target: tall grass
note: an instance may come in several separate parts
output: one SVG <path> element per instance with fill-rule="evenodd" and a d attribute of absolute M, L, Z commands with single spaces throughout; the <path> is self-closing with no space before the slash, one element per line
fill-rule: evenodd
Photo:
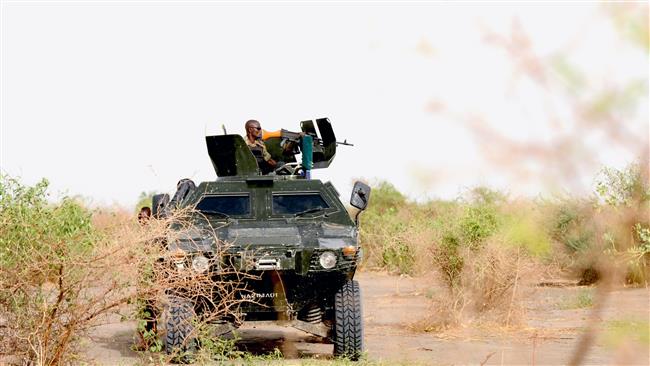
<path fill-rule="evenodd" d="M 604 169 L 598 180 L 594 194 L 588 197 L 515 199 L 483 187 L 473 189 L 457 199 L 445 201 L 441 200 L 419 203 L 410 201 L 387 181 L 375 185 L 369 208 L 361 220 L 361 243 L 366 254 L 364 266 L 371 269 L 386 270 L 399 274 L 435 274 L 448 290 L 441 297 L 445 302 L 436 308 L 450 310 L 455 316 L 470 309 L 479 313 L 507 309 L 502 319 L 509 323 L 516 312 L 518 282 L 540 280 L 544 277 L 572 278 L 581 284 L 592 284 L 605 274 L 617 276 L 619 283 L 647 285 L 650 273 L 650 186 L 647 175 L 638 163 L 622 170 Z M 446 314 L 446 322 L 454 316 Z"/>
<path fill-rule="evenodd" d="M 628 276 L 628 281 L 634 283 L 646 283 L 650 237 L 650 190 L 647 177 L 637 163 L 623 170 L 604 169 L 599 178 L 594 195 L 580 198 L 512 199 L 501 193 L 482 187 L 471 190 L 458 199 L 446 201 L 439 200 L 421 203 L 410 201 L 387 181 L 375 185 L 369 208 L 361 217 L 361 241 L 366 255 L 365 266 L 372 269 L 383 269 L 402 274 L 413 274 L 435 271 L 441 272 L 451 287 L 457 281 L 463 266 L 463 250 L 478 253 L 488 240 L 497 240 L 503 247 L 519 248 L 529 257 L 543 264 L 556 263 L 563 269 L 578 271 L 590 267 L 598 256 L 605 254 L 629 258 L 636 263 L 638 274 Z"/>

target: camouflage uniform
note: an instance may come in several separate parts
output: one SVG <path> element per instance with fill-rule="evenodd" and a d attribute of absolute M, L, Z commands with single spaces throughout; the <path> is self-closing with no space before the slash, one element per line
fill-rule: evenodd
<path fill-rule="evenodd" d="M 251 150 L 256 156 L 255 151 L 260 151 L 262 157 L 263 157 L 264 161 L 267 161 L 271 159 L 271 155 L 267 150 L 265 144 L 260 140 L 256 140 L 252 142 L 247 138 L 245 139 L 246 143 Z"/>

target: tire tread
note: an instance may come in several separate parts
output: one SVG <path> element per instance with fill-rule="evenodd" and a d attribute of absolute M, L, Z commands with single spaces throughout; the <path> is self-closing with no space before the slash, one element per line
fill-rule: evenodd
<path fill-rule="evenodd" d="M 176 353 L 180 355 L 179 362 L 186 363 L 187 353 L 191 353 L 194 348 L 194 341 L 191 337 L 193 332 L 192 320 L 194 317 L 193 307 L 189 301 L 182 299 L 172 299 L 168 312 L 166 324 L 165 349 L 167 354 L 172 354 Z"/>
<path fill-rule="evenodd" d="M 346 357 L 352 360 L 357 360 L 363 351 L 363 323 L 361 299 L 361 291 L 358 282 L 353 280 L 348 280 L 335 295 L 335 314 L 333 334 L 334 338 L 334 355 L 338 357 Z"/>

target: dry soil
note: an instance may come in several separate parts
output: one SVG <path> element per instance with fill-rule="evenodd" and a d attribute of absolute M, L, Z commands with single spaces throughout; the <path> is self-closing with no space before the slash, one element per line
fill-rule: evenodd
<path fill-rule="evenodd" d="M 473 323 L 442 332 L 422 332 L 414 330 L 432 309 L 430 298 L 438 290 L 429 278 L 404 278 L 380 273 L 363 272 L 356 275 L 361 285 L 364 307 L 365 343 L 369 361 L 377 361 L 389 364 L 460 365 L 560 365 L 568 363 L 587 324 L 591 307 L 579 304 L 580 294 L 590 289 L 576 286 L 526 288 L 525 310 L 522 322 L 516 326 L 505 328 L 485 323 Z M 650 357 L 647 332 L 649 323 L 650 293 L 647 288 L 622 288 L 611 292 L 600 316 L 594 344 L 585 355 L 584 364 L 599 365 L 629 364 L 634 365 L 650 365 Z M 316 338 L 292 328 L 268 324 L 247 324 L 238 330 L 239 347 L 257 354 L 271 353 L 275 347 L 282 351 L 288 364 L 299 364 L 307 359 L 331 359 L 332 345 L 315 342 Z M 142 356 L 132 350 L 136 324 L 115 319 L 95 329 L 84 345 L 84 354 L 98 364 L 113 365 L 129 365 L 143 362 Z"/>

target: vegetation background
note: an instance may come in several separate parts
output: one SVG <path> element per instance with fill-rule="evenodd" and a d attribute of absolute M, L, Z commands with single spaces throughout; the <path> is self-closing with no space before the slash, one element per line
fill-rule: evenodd
<path fill-rule="evenodd" d="M 457 122 L 473 135 L 481 154 L 497 165 L 514 187 L 537 169 L 562 193 L 523 197 L 481 186 L 466 188 L 454 199 L 411 199 L 386 180 L 374 181 L 370 207 L 361 217 L 361 243 L 364 255 L 362 270 L 383 271 L 402 276 L 427 276 L 444 285 L 446 292 L 429 296 L 433 309 L 416 328 L 423 332 L 439 331 L 482 321 L 511 327 L 518 322 L 525 293 L 520 289 L 526 285 L 564 280 L 597 287 L 566 306 L 591 307 L 597 310 L 611 289 L 621 286 L 647 286 L 650 279 L 650 224 L 649 139 L 627 123 L 647 115 L 648 78 L 612 84 L 594 82 L 583 66 L 572 64 L 571 48 L 548 57 L 537 57 L 523 26 L 515 22 L 507 34 L 485 30 L 486 40 L 511 56 L 514 81 L 524 79 L 549 106 L 536 115 L 548 119 L 553 132 L 544 142 L 523 141 L 504 134 L 482 116 L 467 113 L 461 117 L 432 100 L 428 108 L 432 114 Z M 111 314 L 135 318 L 127 309 L 142 295 L 137 264 L 151 262 L 159 253 L 142 249 L 162 231 L 144 231 L 135 223 L 133 211 L 119 208 L 98 208 L 77 197 L 49 198 L 47 180 L 31 185 L 3 173 L 0 179 L 0 357 L 10 357 L 12 362 L 30 362 L 45 365 L 79 361 L 78 347 L 85 333 Z M 648 4 L 604 4 L 603 9 L 621 36 L 648 54 Z M 602 166 L 599 151 L 602 145 L 588 143 L 595 136 L 637 158 L 623 168 Z M 571 194 L 582 182 L 584 172 L 599 167 L 591 193 Z M 417 172 L 424 187 L 440 177 L 418 167 Z M 247 357 L 217 343 L 212 350 L 228 357 Z M 632 324 L 647 344 L 648 318 Z M 143 192 L 136 209 L 147 204 L 153 192 Z M 630 337 L 629 324 L 620 324 L 620 337 Z M 589 348 L 591 340 L 587 335 L 579 346 Z M 572 363 L 578 364 L 583 353 L 579 348 Z"/>

